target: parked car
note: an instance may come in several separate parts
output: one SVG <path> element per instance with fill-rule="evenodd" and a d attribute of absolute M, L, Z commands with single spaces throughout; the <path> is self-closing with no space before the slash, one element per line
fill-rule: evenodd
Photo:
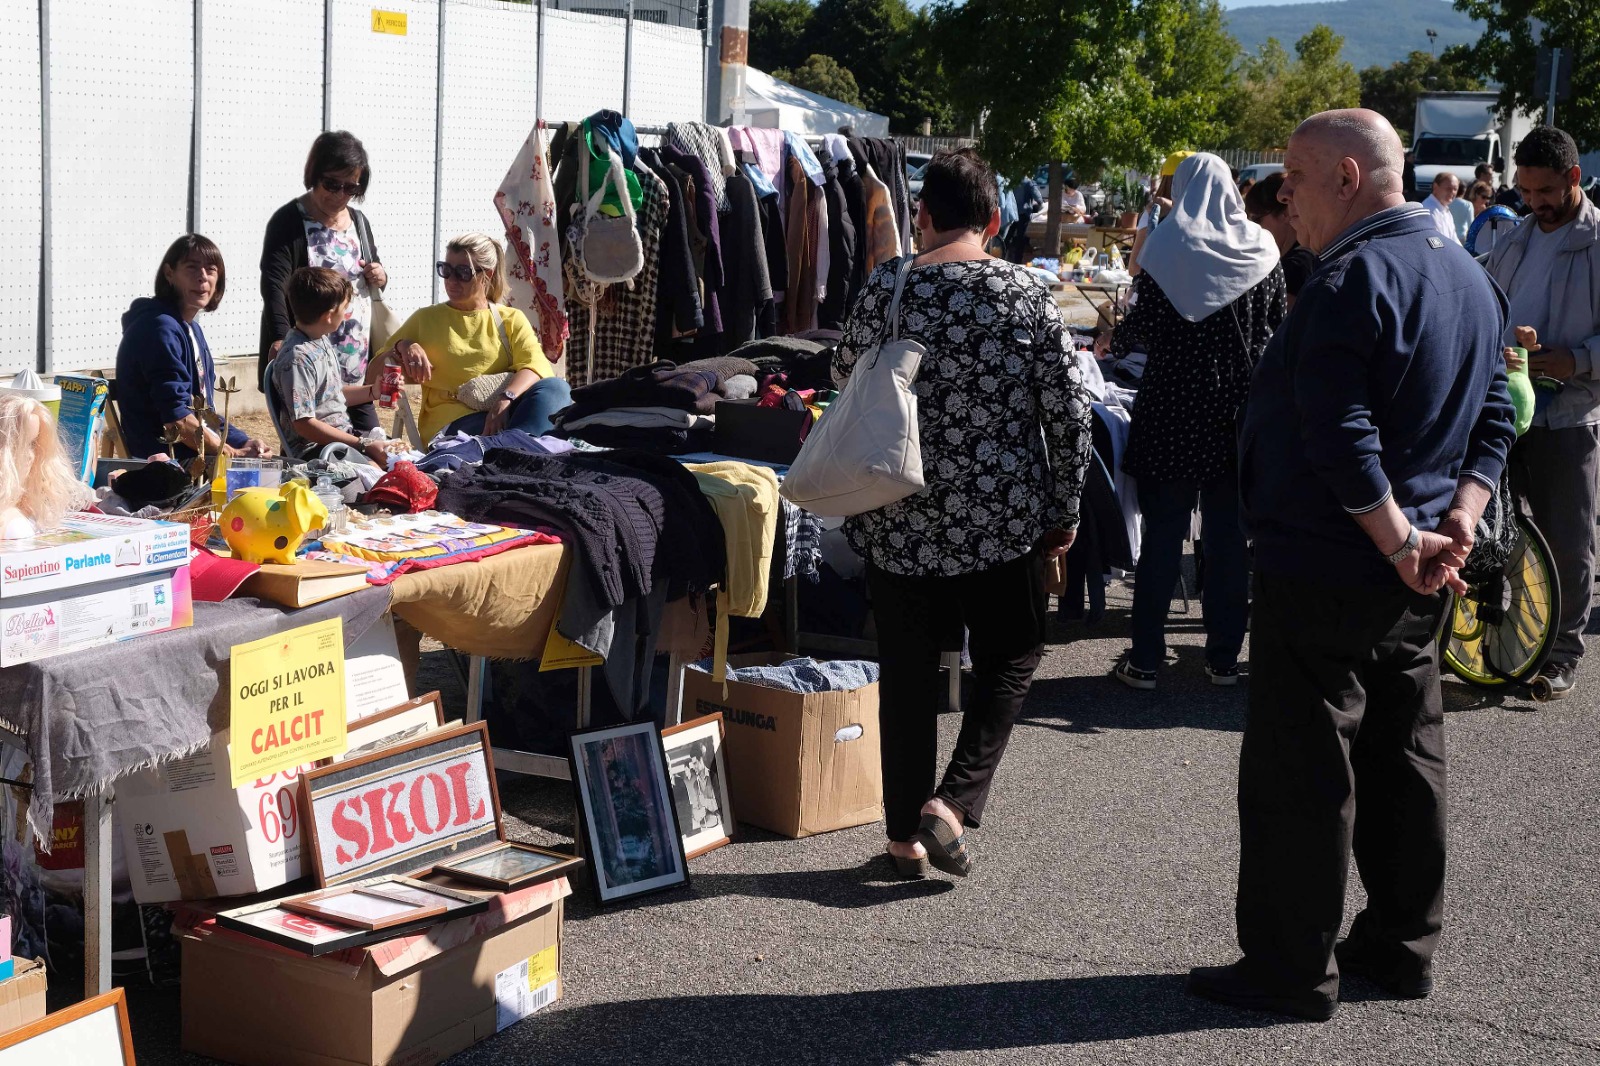
<path fill-rule="evenodd" d="M 1258 163 L 1241 168 L 1238 175 L 1236 184 L 1242 184 L 1246 181 L 1257 182 L 1272 174 L 1284 171 L 1284 166 L 1279 163 Z"/>

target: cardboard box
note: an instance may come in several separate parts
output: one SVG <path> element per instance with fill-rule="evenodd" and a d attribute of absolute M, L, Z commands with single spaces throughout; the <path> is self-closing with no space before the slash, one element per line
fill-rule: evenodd
<path fill-rule="evenodd" d="M 49 592 L 0 601 L 0 667 L 8 667 L 69 653 L 78 652 L 134 638 L 192 626 L 193 610 L 188 561 L 173 570 L 94 584 L 85 588 Z"/>
<path fill-rule="evenodd" d="M 800 693 L 729 681 L 725 699 L 721 686 L 707 673 L 692 669 L 684 672 L 684 719 L 721 711 L 725 725 L 724 747 L 733 813 L 738 820 L 794 838 L 870 823 L 882 818 L 882 782 L 879 750 L 878 685 L 845 692 Z M 731 667 L 780 664 L 788 656 L 745 655 L 729 657 Z"/>
<path fill-rule="evenodd" d="M 561 995 L 560 968 L 563 907 L 571 886 L 564 878 L 498 896 L 485 913 L 436 925 L 423 935 L 400 938 L 316 959 L 203 922 L 183 937 L 182 1046 L 185 1051 L 244 1066 L 432 1066 L 555 1002 Z"/>
<path fill-rule="evenodd" d="M 169 571 L 189 561 L 189 527 L 185 524 L 88 513 L 69 514 L 58 528 L 25 539 L 0 541 L 0 599 L 33 596 L 44 592 L 75 588 L 142 574 Z"/>
<path fill-rule="evenodd" d="M 43 960 L 16 959 L 15 976 L 0 983 L 0 1035 L 43 1018 L 46 1013 L 47 976 Z"/>
<path fill-rule="evenodd" d="M 55 375 L 55 383 L 61 391 L 57 421 L 57 432 L 69 464 L 78 479 L 87 482 L 92 480 L 106 405 L 109 397 L 109 382 L 103 378 L 85 375 Z"/>
<path fill-rule="evenodd" d="M 302 863 L 303 826 L 299 806 L 299 775 L 312 764 L 268 776 L 234 790 L 227 757 L 230 730 L 214 732 L 209 749 L 131 774 L 117 782 L 115 813 L 122 830 L 134 897 L 145 904 L 246 895 L 274 888 L 312 872 L 309 861 Z M 386 616 L 346 650 L 346 716 L 351 723 L 408 699 L 392 624 Z"/>

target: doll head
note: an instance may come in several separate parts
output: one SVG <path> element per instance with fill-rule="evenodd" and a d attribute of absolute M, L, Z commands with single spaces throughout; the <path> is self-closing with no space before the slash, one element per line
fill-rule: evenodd
<path fill-rule="evenodd" d="M 20 516 L 29 520 L 40 530 L 56 527 L 67 510 L 74 495 L 74 480 L 57 435 L 54 418 L 43 404 L 33 399 L 0 392 L 0 524 L 5 524 Z"/>

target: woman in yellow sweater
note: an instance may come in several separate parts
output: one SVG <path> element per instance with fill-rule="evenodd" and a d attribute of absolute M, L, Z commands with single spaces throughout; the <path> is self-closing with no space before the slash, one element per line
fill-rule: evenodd
<path fill-rule="evenodd" d="M 503 253 L 498 242 L 478 232 L 452 239 L 436 269 L 444 284 L 448 301 L 418 310 L 401 326 L 383 362 L 401 367 L 408 382 L 422 384 L 422 407 L 417 420 L 424 440 L 430 441 L 442 430 L 488 435 L 513 427 L 538 436 L 551 430 L 551 416 L 571 403 L 568 384 L 557 377 L 523 311 L 501 305 L 507 287 Z M 455 391 L 479 376 L 513 372 L 486 411 L 473 411 L 458 400 Z"/>

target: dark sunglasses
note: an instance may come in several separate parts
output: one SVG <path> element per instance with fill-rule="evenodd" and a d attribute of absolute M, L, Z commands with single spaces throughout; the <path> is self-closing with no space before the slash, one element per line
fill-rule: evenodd
<path fill-rule="evenodd" d="M 353 195 L 359 192 L 361 188 L 360 183 L 351 183 L 343 182 L 331 177 L 322 177 L 319 182 L 320 186 L 329 193 Z"/>
<path fill-rule="evenodd" d="M 470 265 L 458 265 L 454 266 L 444 261 L 438 261 L 435 268 L 439 278 L 447 280 L 453 277 L 459 281 L 464 282 L 471 281 L 478 271 Z"/>

